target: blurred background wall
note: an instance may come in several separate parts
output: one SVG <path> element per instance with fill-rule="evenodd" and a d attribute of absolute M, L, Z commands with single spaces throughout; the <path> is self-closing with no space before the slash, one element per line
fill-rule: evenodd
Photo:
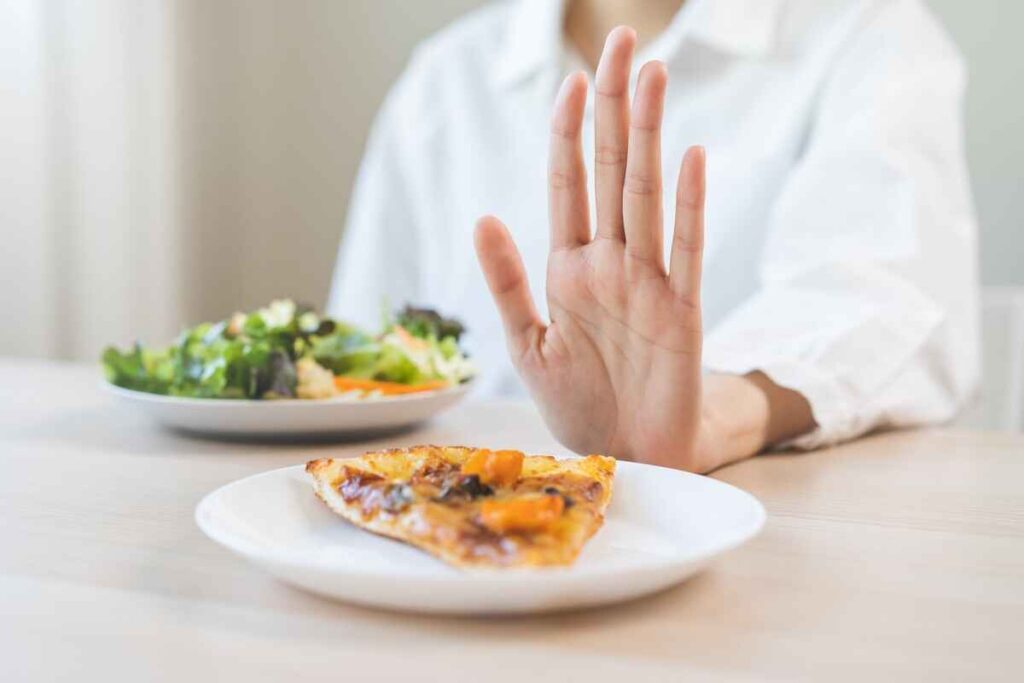
<path fill-rule="evenodd" d="M 374 112 L 416 43 L 484 0 L 0 0 L 0 265 L 5 331 L 0 337 L 0 354 L 92 358 L 105 343 L 168 339 L 185 322 L 217 317 L 285 295 L 323 305 L 354 175 Z M 1024 285 L 1024 131 L 1024 94 L 1018 82 L 1022 61 L 1018 32 L 1024 21 L 1024 4 L 1010 0 L 929 0 L 967 56 L 972 76 L 967 105 L 968 147 L 982 234 L 982 278 L 988 285 Z"/>

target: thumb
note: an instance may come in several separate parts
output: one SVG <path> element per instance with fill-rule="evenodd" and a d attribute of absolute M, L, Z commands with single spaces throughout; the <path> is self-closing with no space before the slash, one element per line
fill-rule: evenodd
<path fill-rule="evenodd" d="M 529 345 L 536 332 L 544 327 L 535 307 L 521 257 L 508 230 L 501 221 L 492 216 L 486 216 L 478 220 L 474 235 L 475 249 L 489 288 L 501 316 L 510 350 L 517 356 L 522 354 Z"/>

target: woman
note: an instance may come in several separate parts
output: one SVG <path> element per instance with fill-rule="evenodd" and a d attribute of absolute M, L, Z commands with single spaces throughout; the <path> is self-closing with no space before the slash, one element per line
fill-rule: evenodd
<path fill-rule="evenodd" d="M 474 331 L 484 391 L 514 391 L 517 369 L 555 435 L 570 448 L 702 471 L 787 443 L 808 449 L 857 436 L 875 427 L 917 424 L 949 418 L 969 394 L 977 375 L 974 225 L 962 150 L 959 111 L 964 79 L 960 59 L 919 0 L 699 0 L 626 3 L 609 0 L 521 0 L 487 7 L 423 45 L 383 106 L 367 149 L 332 290 L 330 311 L 366 322 L 378 316 L 379 300 L 427 302 L 465 317 Z M 535 309 L 530 287 L 546 293 L 546 307 Z M 487 286 L 468 253 L 473 238 Z M 677 191 L 662 192 L 662 177 L 677 177 Z M 594 70 L 592 98 L 584 70 Z"/>

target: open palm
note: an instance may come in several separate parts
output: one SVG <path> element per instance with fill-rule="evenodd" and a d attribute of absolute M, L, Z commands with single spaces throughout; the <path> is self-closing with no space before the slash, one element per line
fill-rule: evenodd
<path fill-rule="evenodd" d="M 494 217 L 481 218 L 476 233 L 477 253 L 502 317 L 512 359 L 557 438 L 577 452 L 598 452 L 657 463 L 703 468 L 697 460 L 702 447 L 700 270 L 703 238 L 704 152 L 692 147 L 683 158 L 676 194 L 675 226 L 667 273 L 664 264 L 660 132 L 667 76 L 664 65 L 653 61 L 642 68 L 631 108 L 628 87 L 636 34 L 624 27 L 610 33 L 598 68 L 596 80 L 596 234 L 592 235 L 581 133 L 588 84 L 584 73 L 571 74 L 562 85 L 552 119 L 549 177 L 551 246 L 546 275 L 550 325 L 541 320 L 533 303 L 521 259 L 507 229 Z"/>

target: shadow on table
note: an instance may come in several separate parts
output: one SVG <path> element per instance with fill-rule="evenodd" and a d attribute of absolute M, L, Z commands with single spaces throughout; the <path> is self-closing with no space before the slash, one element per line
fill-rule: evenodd
<path fill-rule="evenodd" d="M 321 445 L 363 443 L 412 433 L 423 425 L 417 424 L 398 427 L 383 428 L 337 432 L 322 432 L 310 434 L 262 434 L 240 433 L 208 433 L 186 429 L 153 425 L 153 428 L 168 434 L 200 441 L 207 441 L 215 443 L 229 443 L 253 445 Z"/>
<path fill-rule="evenodd" d="M 663 630 L 674 623 L 681 629 L 687 621 L 690 628 L 719 603 L 724 610 L 733 608 L 726 574 L 712 567 L 677 585 L 637 599 L 605 606 L 555 612 L 546 614 L 468 617 L 460 616 L 413 614 L 330 601 L 268 578 L 269 582 L 277 583 L 282 592 L 276 597 L 289 603 L 289 612 L 297 608 L 308 616 L 315 616 L 318 632 L 307 634 L 312 638 L 330 638 L 334 628 L 345 631 L 355 619 L 367 634 L 379 631 L 390 636 L 450 639 L 515 646 L 555 645 L 582 653 L 639 656 L 668 659 L 677 658 L 686 649 L 684 642 L 665 638 Z"/>
<path fill-rule="evenodd" d="M 295 435 L 208 434 L 163 426 L 145 416 L 122 410 L 111 405 L 93 408 L 64 410 L 40 420 L 21 424 L 11 435 L 17 439 L 55 441 L 78 447 L 82 451 L 93 450 L 106 453 L 131 453 L 147 455 L 169 455 L 182 456 L 224 453 L 224 446 L 232 444 L 245 446 L 270 453 L 284 446 L 323 446 L 368 443 L 390 439 L 412 433 L 422 425 L 412 425 L 399 428 L 364 430 L 354 432 Z"/>

